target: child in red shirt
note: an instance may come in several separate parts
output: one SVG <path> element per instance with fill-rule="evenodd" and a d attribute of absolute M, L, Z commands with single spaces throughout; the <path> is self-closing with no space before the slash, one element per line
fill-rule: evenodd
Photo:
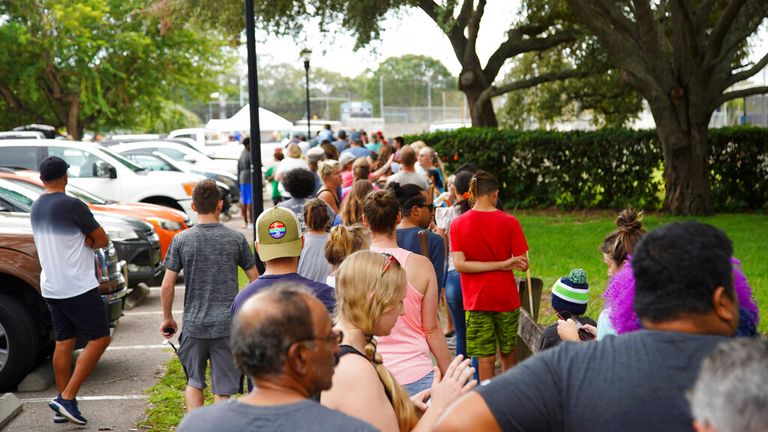
<path fill-rule="evenodd" d="M 528 264 L 525 254 L 528 248 L 521 226 L 515 217 L 496 209 L 499 189 L 497 180 L 487 172 L 477 171 L 470 184 L 470 194 L 474 207 L 454 220 L 450 226 L 451 252 L 456 268 L 460 273 L 466 321 L 467 354 L 478 358 L 480 381 L 494 377 L 497 346 L 501 355 L 503 371 L 515 365 L 515 350 L 520 302 L 513 270 L 527 271 Z"/>

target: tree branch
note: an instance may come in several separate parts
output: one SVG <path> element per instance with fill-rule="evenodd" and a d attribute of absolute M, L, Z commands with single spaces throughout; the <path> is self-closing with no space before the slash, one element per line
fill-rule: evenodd
<path fill-rule="evenodd" d="M 768 54 L 767 54 L 754 65 L 748 69 L 731 75 L 731 76 L 726 82 L 726 88 L 734 84 L 747 79 L 754 75 L 760 71 L 768 65 Z"/>
<path fill-rule="evenodd" d="M 483 71 L 489 81 L 493 81 L 497 75 L 506 60 L 519 54 L 532 51 L 542 51 L 566 42 L 575 41 L 579 33 L 574 30 L 565 30 L 543 38 L 539 38 L 523 39 L 521 32 L 517 32 L 515 28 L 508 32 L 508 39 L 502 43 L 490 57 Z"/>
<path fill-rule="evenodd" d="M 472 61 L 471 57 L 476 57 L 476 47 L 477 39 L 480 27 L 480 22 L 484 13 L 484 11 L 486 0 L 479 0 L 475 12 L 471 15 L 467 24 L 467 48 L 470 48 L 464 51 L 464 63 L 471 63 Z"/>
<path fill-rule="evenodd" d="M 464 35 L 464 30 L 465 26 L 453 25 L 450 30 L 445 33 L 451 43 L 452 47 L 457 58 L 461 62 L 464 58 L 464 54 L 467 48 L 467 41 Z M 436 24 L 440 21 L 435 8 L 440 7 L 432 0 L 419 0 L 418 5 Z M 472 0 L 467 0 L 471 7 Z"/>
<path fill-rule="evenodd" d="M 746 0 L 731 0 L 717 22 L 711 33 L 707 51 L 706 59 L 713 59 L 719 57 L 724 42 L 727 35 L 738 15 Z"/>
<path fill-rule="evenodd" d="M 0 83 L 0 94 L 5 102 L 8 110 L 16 112 L 22 114 L 34 114 L 31 110 L 27 108 L 21 100 L 17 98 L 12 89 L 3 83 Z"/>
<path fill-rule="evenodd" d="M 728 92 L 721 95 L 721 96 L 716 103 L 716 107 L 730 100 L 736 99 L 758 94 L 764 94 L 768 93 L 768 86 L 760 86 L 741 90 Z"/>
<path fill-rule="evenodd" d="M 491 98 L 513 91 L 529 88 L 548 82 L 563 80 L 573 78 L 579 78 L 598 73 L 604 72 L 603 70 L 597 71 L 588 71 L 577 69 L 570 69 L 559 71 L 546 73 L 532 78 L 523 79 L 499 86 L 491 86 L 485 89 L 479 96 L 475 103 L 477 106 L 481 105 Z"/>
<path fill-rule="evenodd" d="M 473 10 L 473 4 L 474 4 L 473 0 L 464 0 L 459 14 L 456 20 L 458 27 L 462 29 L 466 27 L 470 16 Z"/>

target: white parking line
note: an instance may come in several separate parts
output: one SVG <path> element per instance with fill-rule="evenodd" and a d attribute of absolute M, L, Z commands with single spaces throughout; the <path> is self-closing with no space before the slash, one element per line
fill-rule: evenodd
<path fill-rule="evenodd" d="M 121 400 L 143 400 L 148 398 L 148 395 L 114 395 L 92 396 L 79 396 L 78 394 L 77 401 L 98 401 Z M 52 397 L 46 398 L 37 398 L 19 399 L 23 403 L 46 403 L 51 401 Z"/>
<path fill-rule="evenodd" d="M 110 346 L 105 350 L 109 351 L 132 350 L 158 349 L 172 349 L 169 345 L 158 344 L 154 345 L 143 345 L 121 346 Z"/>
<path fill-rule="evenodd" d="M 133 312 L 127 311 L 123 312 L 123 316 L 137 316 L 158 315 L 162 315 L 164 311 L 161 310 L 157 311 L 145 311 Z M 176 315 L 180 315 L 183 314 L 183 310 L 175 310 L 171 312 Z"/>
<path fill-rule="evenodd" d="M 152 291 L 161 291 L 162 289 L 162 287 L 149 287 L 149 290 Z M 186 286 L 182 285 L 174 286 L 175 290 L 184 290 Z"/>

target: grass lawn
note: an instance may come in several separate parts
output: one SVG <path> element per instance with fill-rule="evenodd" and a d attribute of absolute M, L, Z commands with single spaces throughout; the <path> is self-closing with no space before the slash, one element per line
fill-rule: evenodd
<path fill-rule="evenodd" d="M 532 276 L 542 278 L 545 287 L 539 322 L 550 323 L 555 320 L 549 299 L 549 290 L 557 278 L 567 275 L 571 269 L 580 267 L 586 271 L 590 287 L 590 301 L 587 314 L 596 318 L 603 306 L 601 295 L 607 284 L 607 270 L 598 248 L 604 236 L 615 228 L 614 221 L 617 212 L 596 212 L 580 213 L 519 211 L 516 215 L 521 223 L 529 245 Z M 768 250 L 764 245 L 764 238 L 768 231 L 768 215 L 752 214 L 724 214 L 696 219 L 722 229 L 734 243 L 735 256 L 742 261 L 742 269 L 749 281 L 762 318 L 759 327 L 760 333 L 768 333 Z M 146 417 L 138 426 L 153 431 L 173 431 L 185 413 L 184 404 L 185 376 L 179 360 L 175 357 L 166 364 L 167 372 L 160 382 L 147 390 L 149 397 L 149 406 Z M 649 230 L 660 225 L 685 219 L 658 214 L 646 214 L 642 222 Z M 241 288 L 248 284 L 244 272 L 239 269 L 239 282 Z M 206 403 L 212 403 L 210 384 L 206 392 Z"/>
<path fill-rule="evenodd" d="M 528 241 L 532 276 L 542 278 L 545 290 L 539 322 L 549 323 L 555 320 L 549 299 L 549 290 L 557 278 L 567 275 L 571 269 L 580 267 L 586 271 L 590 288 L 590 301 L 587 313 L 595 319 L 604 305 L 601 295 L 607 286 L 607 269 L 598 248 L 604 236 L 615 228 L 614 221 L 617 212 L 561 213 L 528 212 L 520 211 L 516 215 L 520 221 Z M 759 327 L 761 333 L 768 333 L 768 253 L 764 245 L 764 237 L 768 232 L 768 215 L 752 214 L 723 214 L 710 217 L 700 217 L 695 219 L 721 228 L 733 242 L 735 257 L 741 261 L 743 272 L 747 277 L 760 310 L 761 320 Z M 646 214 L 642 221 L 648 230 L 660 225 L 686 219 L 658 214 Z"/>

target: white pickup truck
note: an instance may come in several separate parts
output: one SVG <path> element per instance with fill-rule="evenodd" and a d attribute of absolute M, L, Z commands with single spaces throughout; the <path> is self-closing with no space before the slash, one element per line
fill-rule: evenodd
<path fill-rule="evenodd" d="M 93 194 L 115 201 L 142 202 L 162 205 L 184 211 L 193 221 L 196 215 L 191 208 L 192 191 L 197 182 L 205 178 L 198 175 L 179 172 L 167 172 L 149 171 L 122 156 L 96 144 L 81 142 L 57 140 L 1 140 L 0 145 L 0 166 L 38 170 L 40 162 L 50 156 L 58 156 L 70 165 L 68 172 L 70 183 Z"/>

